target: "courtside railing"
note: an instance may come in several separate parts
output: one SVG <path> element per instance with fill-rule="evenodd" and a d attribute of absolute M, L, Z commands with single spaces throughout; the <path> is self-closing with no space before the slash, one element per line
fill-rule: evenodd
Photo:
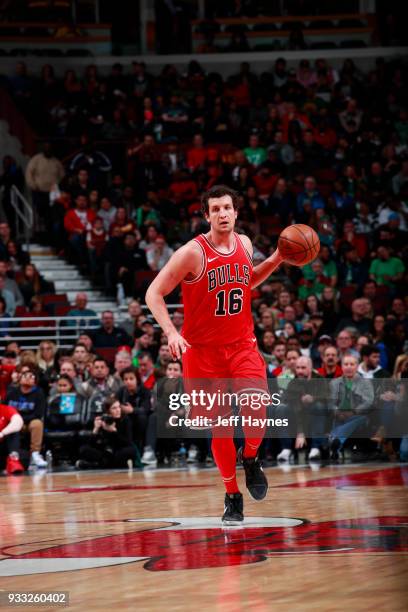
<path fill-rule="evenodd" d="M 0 317 L 0 355 L 4 350 L 5 345 L 11 340 L 18 342 L 22 349 L 33 349 L 43 340 L 49 340 L 55 343 L 59 348 L 71 348 L 81 332 L 91 333 L 98 329 L 101 325 L 100 317 L 94 315 L 80 316 L 59 316 L 37 317 L 32 316 L 14 317 Z M 119 326 L 127 320 L 126 312 L 119 309 L 115 313 L 115 325 Z M 146 319 L 151 320 L 155 327 L 159 328 L 157 324 L 153 321 L 146 306 L 142 306 L 143 314 L 146 314 Z M 184 306 L 181 304 L 168 304 L 168 308 L 170 313 Z"/>

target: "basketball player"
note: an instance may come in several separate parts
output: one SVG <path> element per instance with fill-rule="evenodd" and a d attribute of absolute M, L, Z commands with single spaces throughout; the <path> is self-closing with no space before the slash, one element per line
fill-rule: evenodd
<path fill-rule="evenodd" d="M 213 187 L 202 196 L 202 206 L 205 217 L 210 226 L 210 231 L 195 238 L 177 250 L 149 287 L 146 296 L 146 302 L 156 320 L 166 335 L 172 356 L 183 361 L 183 376 L 186 382 L 193 379 L 238 379 L 241 386 L 245 380 L 257 381 L 257 387 L 267 391 L 265 363 L 258 350 L 253 328 L 253 320 L 251 310 L 251 290 L 265 280 L 284 261 L 278 250 L 256 267 L 252 263 L 253 248 L 249 237 L 233 232 L 237 216 L 238 193 L 223 185 Z M 239 490 L 236 477 L 236 452 L 233 436 L 219 431 L 214 427 L 212 433 L 212 452 L 226 488 L 224 515 L 222 519 L 224 525 L 242 524 L 243 519 L 243 497 Z M 268 484 L 258 457 L 258 450 L 263 438 L 264 430 L 244 428 L 245 444 L 239 456 L 245 470 L 246 486 L 252 498 L 258 500 L 263 499 L 267 492 Z M 181 282 L 184 307 L 184 323 L 181 335 L 175 328 L 168 313 L 164 298 Z M 265 406 L 257 411 L 256 417 L 265 418 Z"/>

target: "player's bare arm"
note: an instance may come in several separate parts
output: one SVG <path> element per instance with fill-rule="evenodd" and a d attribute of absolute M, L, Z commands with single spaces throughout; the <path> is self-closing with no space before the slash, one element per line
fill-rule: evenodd
<path fill-rule="evenodd" d="M 262 262 L 253 268 L 251 288 L 255 288 L 267 279 L 279 266 L 284 260 L 277 248 L 272 255 Z M 253 247 L 250 239 L 244 235 L 240 235 L 243 245 L 252 258 L 253 252 Z"/>
<path fill-rule="evenodd" d="M 145 298 L 146 303 L 158 324 L 166 335 L 168 339 L 169 348 L 173 358 L 180 359 L 182 353 L 190 346 L 186 340 L 178 333 L 171 320 L 164 299 L 164 297 L 170 293 L 185 279 L 192 279 L 200 274 L 203 264 L 203 257 L 201 249 L 194 241 L 190 241 L 175 252 L 148 288 Z"/>

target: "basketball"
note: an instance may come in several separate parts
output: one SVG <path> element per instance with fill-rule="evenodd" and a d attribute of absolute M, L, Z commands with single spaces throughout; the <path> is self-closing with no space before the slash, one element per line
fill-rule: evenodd
<path fill-rule="evenodd" d="M 295 224 L 285 228 L 281 233 L 278 240 L 278 249 L 285 261 L 291 264 L 299 266 L 303 266 L 313 261 L 317 256 L 320 250 L 320 241 L 318 235 L 312 227 L 302 224 Z"/>

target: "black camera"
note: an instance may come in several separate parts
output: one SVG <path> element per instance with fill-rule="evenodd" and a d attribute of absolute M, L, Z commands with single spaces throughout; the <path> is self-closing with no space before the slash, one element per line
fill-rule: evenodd
<path fill-rule="evenodd" d="M 101 418 L 102 421 L 107 425 L 113 425 L 115 421 L 114 417 L 113 417 L 109 415 L 104 414 Z"/>

